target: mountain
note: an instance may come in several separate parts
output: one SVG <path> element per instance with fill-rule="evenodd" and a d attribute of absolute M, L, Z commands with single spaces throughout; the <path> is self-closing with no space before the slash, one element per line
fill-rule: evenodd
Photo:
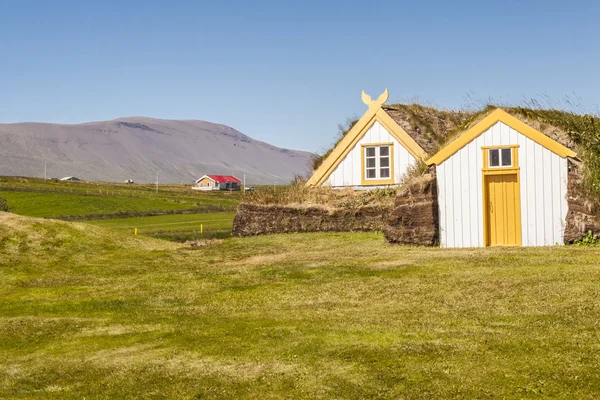
<path fill-rule="evenodd" d="M 188 183 L 205 174 L 235 175 L 241 179 L 245 173 L 248 184 L 287 183 L 296 175 L 306 175 L 310 170 L 311 153 L 280 148 L 255 140 L 228 126 L 195 120 L 166 120 L 141 117 L 131 117 L 102 122 L 94 122 L 72 125 L 37 123 L 0 124 L 0 175 L 44 176 L 44 162 L 47 162 L 47 177 L 75 176 L 87 180 L 120 181 L 132 179 L 138 182 L 154 182 L 158 170 L 160 183 Z"/>

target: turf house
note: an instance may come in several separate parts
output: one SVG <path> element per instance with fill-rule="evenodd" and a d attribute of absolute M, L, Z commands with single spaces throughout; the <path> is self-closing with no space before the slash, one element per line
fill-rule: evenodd
<path fill-rule="evenodd" d="M 314 173 L 307 184 L 312 186 L 349 187 L 357 189 L 371 189 L 382 186 L 399 184 L 409 168 L 419 160 L 425 157 L 426 153 L 417 142 L 402 129 L 390 114 L 382 106 L 388 98 L 388 89 L 374 102 L 363 90 L 362 99 L 369 109 L 352 127 Z"/>
<path fill-rule="evenodd" d="M 437 196 L 439 212 L 439 238 L 442 247 L 476 247 L 500 245 L 527 246 L 544 246 L 564 243 L 564 232 L 568 210 L 567 197 L 568 175 L 568 160 L 576 158 L 576 153 L 502 110 L 496 109 L 429 159 L 426 163 L 436 166 Z"/>
<path fill-rule="evenodd" d="M 369 107 L 366 113 L 344 133 L 332 150 L 323 156 L 306 186 L 310 188 L 329 187 L 336 189 L 368 189 L 397 188 L 397 196 L 384 231 L 388 241 L 407 244 L 436 245 L 449 248 L 499 246 L 548 246 L 574 242 L 590 232 L 599 233 L 598 215 L 600 210 L 600 120 L 595 116 L 538 107 L 505 107 L 487 106 L 477 111 L 455 111 L 441 110 L 416 104 L 384 104 L 389 95 L 387 89 L 375 102 L 363 92 L 363 101 Z"/>

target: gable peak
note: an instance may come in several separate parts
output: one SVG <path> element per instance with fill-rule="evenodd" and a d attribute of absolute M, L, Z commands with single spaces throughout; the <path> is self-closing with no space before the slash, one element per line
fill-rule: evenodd
<path fill-rule="evenodd" d="M 389 96 L 389 92 L 387 88 L 386 88 L 382 94 L 376 99 L 378 100 L 372 100 L 372 99 L 363 89 L 362 94 L 362 99 L 363 103 L 370 107 L 374 107 L 378 108 L 380 107 L 388 100 Z"/>

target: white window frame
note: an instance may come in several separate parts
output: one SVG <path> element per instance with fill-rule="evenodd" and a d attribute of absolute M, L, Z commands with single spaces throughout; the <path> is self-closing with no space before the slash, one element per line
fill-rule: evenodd
<path fill-rule="evenodd" d="M 487 147 L 488 155 L 488 162 L 487 169 L 501 169 L 512 168 L 514 165 L 514 158 L 513 151 L 512 147 Z M 495 166 L 492 165 L 492 151 L 498 151 L 498 159 L 499 165 Z M 510 164 L 506 165 L 503 164 L 505 151 L 507 151 L 510 156 Z"/>
<path fill-rule="evenodd" d="M 363 169 L 362 173 L 364 182 L 372 182 L 376 183 L 383 181 L 388 184 L 393 180 L 393 152 L 394 150 L 393 143 L 379 143 L 377 144 L 368 144 L 362 145 L 363 149 Z M 375 158 L 375 167 L 368 167 L 367 159 Z M 388 168 L 388 177 L 382 177 L 381 175 L 381 168 Z M 367 157 L 368 149 L 375 149 L 375 157 Z M 381 158 L 388 158 L 388 166 L 381 166 Z M 381 148 L 387 148 L 389 153 L 385 156 L 381 155 Z M 368 177 L 368 171 L 375 169 L 375 177 Z"/>

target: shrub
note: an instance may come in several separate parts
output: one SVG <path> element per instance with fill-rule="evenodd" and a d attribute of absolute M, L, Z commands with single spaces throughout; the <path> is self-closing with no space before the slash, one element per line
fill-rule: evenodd
<path fill-rule="evenodd" d="M 587 235 L 581 240 L 574 243 L 577 245 L 582 246 L 596 246 L 600 245 L 600 237 L 599 237 L 591 232 L 593 231 L 588 231 Z"/>
<path fill-rule="evenodd" d="M 5 198 L 0 197 L 0 211 L 5 212 L 9 212 L 9 208 L 7 202 Z"/>

